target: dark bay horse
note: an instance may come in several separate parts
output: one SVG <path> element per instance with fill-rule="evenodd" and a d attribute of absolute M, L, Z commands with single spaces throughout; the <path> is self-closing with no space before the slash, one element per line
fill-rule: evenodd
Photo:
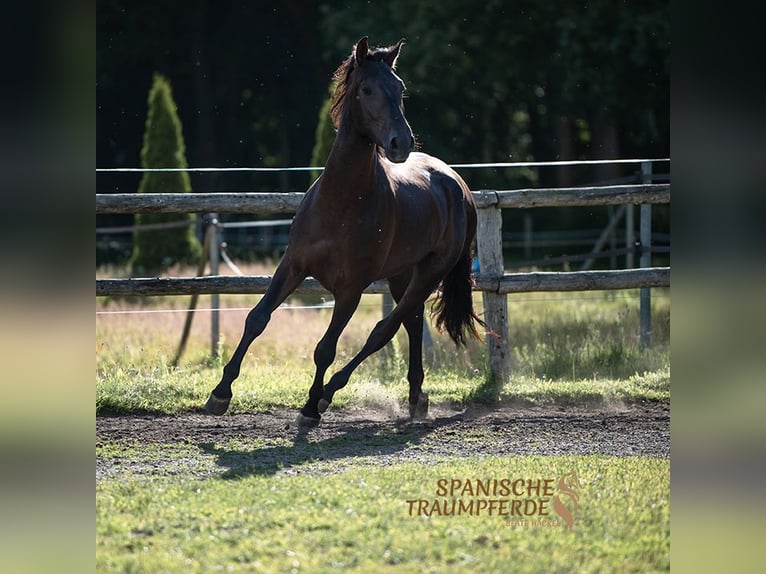
<path fill-rule="evenodd" d="M 330 114 L 338 132 L 324 171 L 307 192 L 295 215 L 286 251 L 263 298 L 247 315 L 243 336 L 204 408 L 217 416 L 226 412 L 232 395 L 231 387 L 249 346 L 265 328 L 273 312 L 309 275 L 317 279 L 336 299 L 329 327 L 313 352 L 316 371 L 308 399 L 299 416 L 300 425 L 316 425 L 337 391 L 345 386 L 354 370 L 370 355 L 385 346 L 403 324 L 409 337 L 409 394 L 410 416 L 424 416 L 428 409 L 428 394 L 423 392 L 422 341 L 424 302 L 440 286 L 433 309 L 437 327 L 446 331 L 457 344 L 465 344 L 467 334 L 478 337 L 477 325 L 487 326 L 476 316 L 472 306 L 471 247 L 476 231 L 476 210 L 470 190 L 460 176 L 443 162 L 426 154 L 413 152 L 415 138 L 404 115 L 403 98 L 404 84 L 394 71 L 403 40 L 390 47 L 370 49 L 366 36 L 356 44 L 350 57 L 335 71 L 336 88 Z M 357 308 L 364 288 L 378 279 L 387 279 L 396 306 L 371 332 L 361 350 L 324 385 L 325 373 L 335 359 L 337 340 Z"/>

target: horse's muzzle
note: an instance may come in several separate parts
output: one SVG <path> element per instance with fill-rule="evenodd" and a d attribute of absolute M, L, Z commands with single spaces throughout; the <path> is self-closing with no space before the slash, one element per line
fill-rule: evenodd
<path fill-rule="evenodd" d="M 407 160 L 408 156 L 414 149 L 414 138 L 411 136 L 397 137 L 392 137 L 385 149 L 387 159 L 394 163 L 402 163 Z"/>

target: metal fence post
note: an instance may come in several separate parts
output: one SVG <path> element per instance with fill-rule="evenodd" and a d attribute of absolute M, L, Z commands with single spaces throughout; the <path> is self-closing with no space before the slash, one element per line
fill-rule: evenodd
<path fill-rule="evenodd" d="M 490 334 L 486 336 L 489 378 L 490 382 L 500 390 L 510 374 L 510 351 L 508 321 L 508 308 L 507 295 L 489 291 L 482 292 L 484 308 L 484 320 L 495 335 Z M 499 280 L 504 275 L 504 265 L 502 245 L 502 213 L 497 204 L 497 194 L 493 192 L 481 192 L 490 195 L 494 195 L 494 205 L 478 210 L 477 249 L 480 271 L 483 275 L 490 276 Z"/>
<path fill-rule="evenodd" d="M 635 265 L 634 256 L 635 245 L 634 216 L 634 205 L 629 203 L 626 207 L 625 218 L 625 246 L 626 250 L 625 269 L 633 269 Z"/>
<path fill-rule="evenodd" d="M 433 340 L 430 331 L 429 326 L 424 312 L 423 320 L 422 345 L 426 362 L 429 365 L 433 363 L 434 355 Z M 382 296 L 382 313 L 383 319 L 391 313 L 395 306 L 394 300 L 390 293 L 384 293 Z M 381 351 L 382 355 L 389 359 L 393 357 L 393 339 L 383 347 Z"/>
<path fill-rule="evenodd" d="M 214 276 L 219 274 L 220 237 L 218 231 L 218 221 L 216 213 L 211 213 L 208 228 L 210 236 L 209 251 L 210 274 Z M 218 355 L 220 336 L 219 313 L 219 296 L 216 292 L 211 295 L 211 356 L 216 359 Z"/>
<path fill-rule="evenodd" d="M 651 267 L 651 247 L 652 205 L 644 203 L 640 207 L 640 243 L 641 247 L 640 264 L 641 268 Z M 639 346 L 641 350 L 647 349 L 651 343 L 651 289 L 647 287 L 640 288 L 640 325 Z M 641 167 L 642 183 L 646 184 L 652 182 L 652 162 L 642 162 Z"/>
<path fill-rule="evenodd" d="M 382 316 L 384 318 L 390 314 L 394 308 L 394 301 L 390 293 L 384 293 L 382 296 L 381 306 Z M 394 339 L 392 338 L 380 351 L 380 355 L 387 361 L 388 361 L 394 358 Z"/>

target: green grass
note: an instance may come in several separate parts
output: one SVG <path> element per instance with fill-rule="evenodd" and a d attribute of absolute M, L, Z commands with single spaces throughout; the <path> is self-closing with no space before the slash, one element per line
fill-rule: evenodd
<path fill-rule="evenodd" d="M 102 442 L 96 453 L 115 473 L 97 482 L 96 559 L 98 572 L 461 572 L 657 572 L 669 570 L 669 461 L 636 457 L 578 456 L 540 456 L 436 458 L 385 465 L 386 457 L 355 454 L 356 437 L 342 437 L 317 447 L 284 438 L 226 440 L 218 444 L 169 443 L 133 444 Z M 483 345 L 475 342 L 460 350 L 436 333 L 424 384 L 434 403 L 510 402 L 558 405 L 670 400 L 669 291 L 653 290 L 653 347 L 645 352 L 638 351 L 638 292 L 603 293 L 525 294 L 508 297 L 513 373 L 500 390 L 486 383 Z M 135 301 L 98 300 L 97 311 L 130 311 L 122 315 L 96 315 L 96 403 L 98 413 L 176 413 L 200 409 L 217 380 L 241 333 L 245 310 L 221 314 L 221 357 L 209 356 L 209 315 L 197 314 L 186 354 L 178 368 L 169 368 L 183 324 L 183 313 L 147 313 L 143 311 L 186 308 L 187 298 L 164 297 Z M 434 498 L 438 478 L 554 478 L 575 469 L 581 485 L 574 529 L 570 532 L 555 515 L 552 526 L 511 525 L 501 516 L 409 516 L 407 500 Z M 329 322 L 330 310 L 277 311 L 265 333 L 251 347 L 235 385 L 231 412 L 251 412 L 280 407 L 297 408 L 304 403 L 313 373 L 312 350 Z M 335 408 L 367 406 L 385 409 L 405 402 L 407 338 L 400 333 L 386 352 L 365 362 L 335 399 Z M 380 297 L 366 296 L 340 341 L 335 368 L 350 360 L 380 316 Z M 376 438 L 382 449 L 409 441 L 393 427 Z M 221 296 L 222 307 L 251 307 L 257 297 Z M 131 462 L 157 467 L 157 472 L 130 475 Z M 464 433 L 466 443 L 487 438 Z"/>
<path fill-rule="evenodd" d="M 346 470 L 319 477 L 303 473 L 300 466 L 274 474 L 237 473 L 234 478 L 190 479 L 143 479 L 127 477 L 97 485 L 96 554 L 97 572 L 289 572 L 293 571 L 414 572 L 652 572 L 669 570 L 669 461 L 639 458 L 595 457 L 506 457 L 473 458 L 430 465 L 407 463 L 383 468 L 352 463 Z M 407 500 L 435 498 L 438 479 L 531 479 L 557 477 L 573 469 L 580 475 L 579 505 L 571 532 L 555 514 L 549 517 L 554 526 L 512 525 L 502 516 L 410 516 Z"/>
<path fill-rule="evenodd" d="M 442 335 L 434 332 L 434 344 L 428 361 L 425 386 L 434 402 L 487 402 L 499 398 L 517 401 L 574 403 L 579 402 L 658 400 L 669 399 L 670 370 L 669 347 L 670 300 L 666 290 L 654 290 L 652 348 L 642 352 L 638 349 L 638 292 L 602 293 L 524 294 L 508 298 L 513 374 L 500 390 L 486 383 L 484 345 L 474 341 L 465 349 L 458 349 Z M 210 358 L 207 314 L 203 313 L 196 319 L 186 354 L 177 370 L 168 366 L 174 354 L 183 321 L 183 313 L 96 316 L 96 404 L 98 413 L 152 412 L 169 414 L 199 409 L 218 380 L 240 334 L 245 311 L 221 314 L 223 339 L 219 358 Z M 265 333 L 252 345 L 234 387 L 233 413 L 280 407 L 297 408 L 304 404 L 313 375 L 313 349 L 329 321 L 331 310 L 277 311 Z M 335 407 L 402 403 L 407 395 L 407 339 L 401 332 L 385 353 L 371 357 L 356 372 L 347 387 L 335 395 Z M 351 359 L 380 315 L 379 297 L 367 295 L 340 341 L 335 369 Z M 146 299 L 143 306 L 100 300 L 97 310 L 145 311 L 167 308 L 184 309 L 184 297 Z M 222 296 L 222 306 L 250 307 L 255 297 Z M 476 295 L 476 306 L 481 310 L 481 297 Z"/>
<path fill-rule="evenodd" d="M 97 414 L 117 414 L 140 413 L 169 414 L 200 410 L 220 374 L 218 369 L 206 369 L 193 372 L 162 369 L 140 371 L 116 370 L 97 384 Z M 539 404 L 594 404 L 670 400 L 670 371 L 662 370 L 649 373 L 637 374 L 624 380 L 603 378 L 574 381 L 560 381 L 514 375 L 504 386 L 499 399 L 505 401 Z M 254 412 L 281 407 L 298 409 L 305 403 L 309 382 L 309 372 L 299 372 L 288 367 L 271 367 L 257 380 L 251 375 L 240 377 L 234 387 L 235 396 L 230 408 L 231 413 Z M 405 379 L 386 384 L 375 375 L 351 383 L 345 391 L 337 394 L 333 404 L 334 408 L 354 407 L 393 408 L 394 404 L 404 405 L 408 387 Z M 432 403 L 467 404 L 473 402 L 487 402 L 490 391 L 484 392 L 484 379 L 479 376 L 462 377 L 445 372 L 429 374 L 427 387 Z"/>

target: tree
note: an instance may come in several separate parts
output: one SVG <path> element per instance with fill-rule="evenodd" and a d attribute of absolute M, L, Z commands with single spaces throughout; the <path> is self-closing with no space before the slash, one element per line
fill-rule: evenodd
<path fill-rule="evenodd" d="M 319 113 L 318 122 L 315 137 L 315 143 L 312 154 L 311 162 L 310 166 L 324 166 L 329 156 L 330 152 L 335 140 L 336 131 L 332 123 L 330 116 L 330 112 L 332 101 L 333 84 L 331 85 L 330 94 L 321 107 Z M 320 175 L 320 171 L 312 171 L 312 182 Z"/>
<path fill-rule="evenodd" d="M 134 234 L 134 242 L 131 266 L 132 274 L 155 273 L 177 263 L 195 263 L 201 255 L 201 246 L 194 234 L 192 215 L 143 214 L 135 216 L 137 225 L 177 222 L 182 226 L 168 229 L 136 230 Z M 148 113 L 141 156 L 142 168 L 187 168 L 181 125 L 168 80 L 156 73 L 148 96 Z M 192 191 L 189 176 L 185 171 L 173 172 L 144 172 L 138 189 L 138 193 L 186 193 Z"/>
<path fill-rule="evenodd" d="M 583 4 L 490 0 L 478 4 L 468 0 L 442 0 L 438 3 L 414 3 L 404 0 L 391 0 L 372 11 L 364 2 L 323 11 L 322 28 L 327 44 L 337 54 L 347 54 L 360 35 L 368 35 L 373 43 L 393 43 L 403 36 L 409 41 L 400 60 L 400 74 L 408 84 L 407 115 L 424 150 L 449 162 L 549 160 L 605 157 L 604 138 L 614 133 L 621 157 L 665 157 L 669 152 L 669 3 L 665 0 L 630 3 L 596 0 Z M 540 183 L 555 184 L 551 170 L 539 171 Z M 584 180 L 598 179 L 598 175 L 581 170 Z M 503 181 L 483 181 L 477 185 L 503 185 Z M 530 184 L 537 183 L 529 173 Z"/>

